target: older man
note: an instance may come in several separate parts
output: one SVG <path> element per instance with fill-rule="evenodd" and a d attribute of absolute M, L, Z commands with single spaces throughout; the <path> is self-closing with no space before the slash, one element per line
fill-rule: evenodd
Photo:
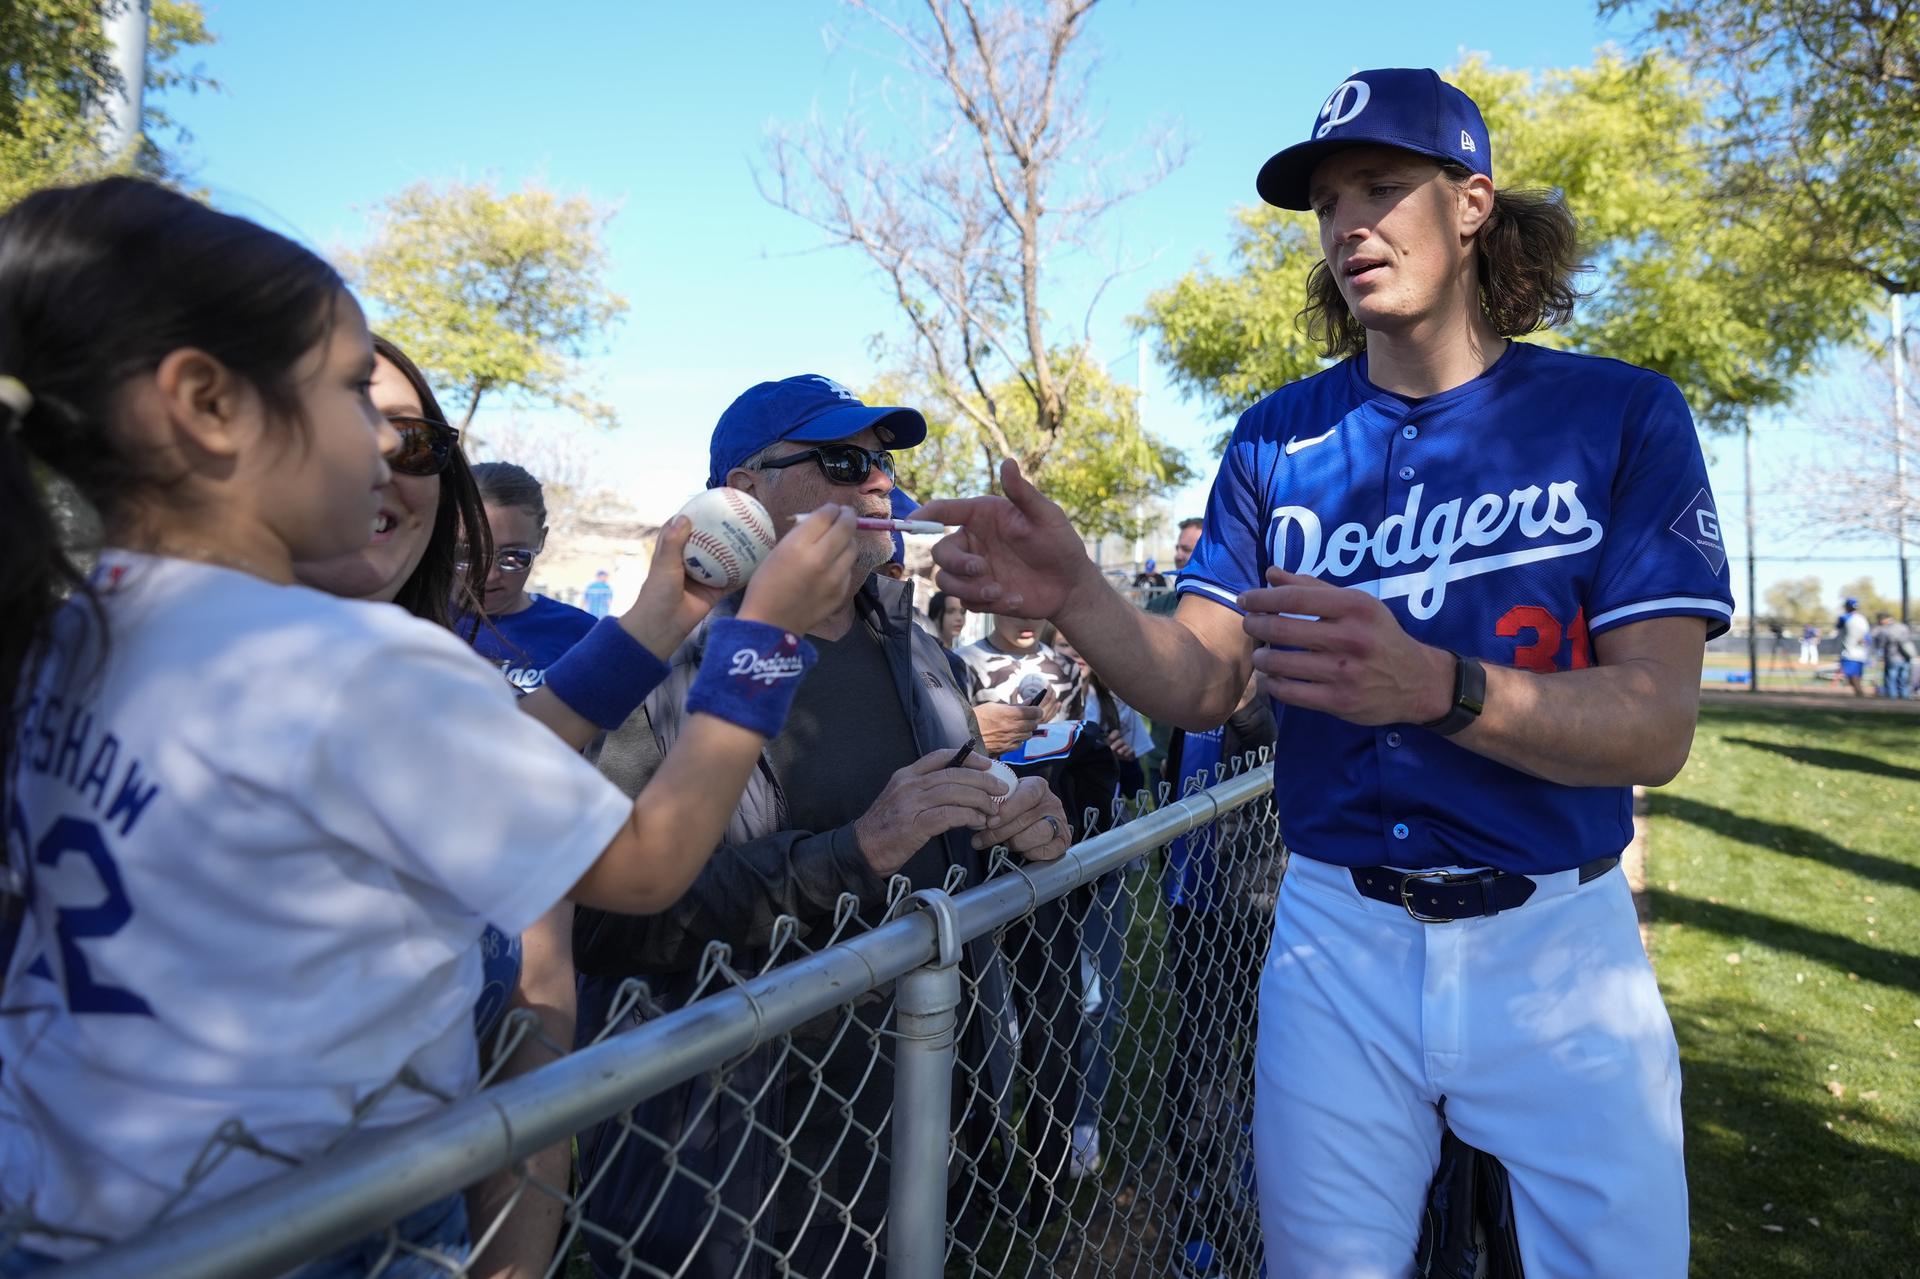
<path fill-rule="evenodd" d="M 887 532 L 867 532 L 839 609 L 809 635 L 820 656 L 714 855 L 692 889 L 667 913 L 645 919 L 581 912 L 575 930 L 576 961 L 583 976 L 582 1036 L 599 1031 L 620 980 L 642 976 L 661 1003 L 675 1007 L 696 993 L 703 951 L 714 940 L 731 946 L 733 969 L 750 974 L 766 962 L 775 920 L 792 915 L 806 946 L 826 943 L 841 894 L 856 895 L 870 924 L 882 914 L 889 876 L 905 875 L 916 889 L 939 887 L 955 865 L 977 883 L 995 844 L 1040 861 L 1064 853 L 1070 836 L 1062 808 L 1038 779 L 1025 781 L 997 805 L 985 765 L 951 767 L 957 747 L 978 742 L 975 722 L 937 641 L 914 624 L 911 587 L 877 574 L 893 551 Z M 763 1050 L 731 1072 L 726 1093 L 709 1097 L 710 1080 L 695 1081 L 635 1109 L 637 1125 L 680 1143 L 672 1166 L 650 1142 L 625 1139 L 617 1122 L 582 1137 L 579 1156 L 593 1190 L 587 1218 L 630 1239 L 637 1256 L 690 1260 L 689 1276 L 760 1274 L 777 1254 L 805 1276 L 867 1273 L 886 1201 L 885 1139 L 871 1155 L 859 1132 L 877 1133 L 891 1101 L 891 1060 L 878 1011 L 861 1009 L 850 1024 L 834 1014 L 795 1031 L 790 1057 Z M 808 375 L 756 385 L 729 406 L 712 435 L 709 487 L 730 485 L 755 495 L 780 527 L 827 502 L 854 505 L 863 515 L 888 515 L 895 449 L 920 444 L 927 426 L 913 409 L 868 407 L 830 378 Z M 646 784 L 682 725 L 684 695 L 706 651 L 702 627 L 674 658 L 670 677 L 603 747 L 601 769 L 631 792 Z M 993 1017 L 976 1015 L 961 1047 L 971 1066 L 1005 1078 L 1006 1054 L 990 1051 L 1000 1030 Z M 1000 1008 L 1000 972 L 989 942 L 971 947 L 965 964 L 986 1008 Z M 600 1274 L 623 1273 L 616 1248 L 596 1234 L 588 1241 Z M 782 1172 L 771 1134 L 784 1136 L 796 1167 Z M 703 1183 L 722 1181 L 717 1219 Z M 751 1118 L 735 1099 L 758 1097 Z"/>

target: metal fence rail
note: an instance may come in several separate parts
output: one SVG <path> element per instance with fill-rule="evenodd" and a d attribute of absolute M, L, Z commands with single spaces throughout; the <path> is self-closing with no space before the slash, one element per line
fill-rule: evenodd
<path fill-rule="evenodd" d="M 206 1279 L 279 1274 L 385 1229 L 389 1245 L 367 1272 L 480 1274 L 467 1263 L 436 1267 L 392 1223 L 509 1165 L 519 1170 L 514 1202 L 496 1220 L 471 1222 L 476 1257 L 517 1206 L 545 1196 L 565 1206 L 549 1275 L 739 1276 L 1147 1274 L 1254 1276 L 1260 1262 L 1248 1135 L 1258 973 L 1285 858 L 1271 804 L 1271 771 L 1246 760 L 1234 776 L 1147 814 L 1116 804 L 1113 826 L 1046 866 L 1002 861 L 984 882 L 916 893 L 896 878 L 884 914 L 869 925 L 846 897 L 816 948 L 796 921 L 781 920 L 753 977 L 736 974 L 726 947 L 711 946 L 684 1006 L 666 1008 L 644 982 L 622 985 L 605 1034 L 577 1052 L 402 1126 L 358 1134 L 328 1154 L 237 1196 L 190 1210 L 60 1269 L 62 1276 Z M 550 1185 L 526 1171 L 527 1157 L 572 1138 L 579 1158 L 570 1184 Z M 531 1017 L 515 1013 L 508 1034 L 535 1034 Z"/>

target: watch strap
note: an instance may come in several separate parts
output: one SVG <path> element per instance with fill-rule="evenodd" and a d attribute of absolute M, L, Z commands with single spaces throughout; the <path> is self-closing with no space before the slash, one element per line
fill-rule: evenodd
<path fill-rule="evenodd" d="M 1438 719 L 1419 725 L 1443 736 L 1450 736 L 1459 732 L 1475 721 L 1484 709 L 1486 675 L 1484 666 L 1479 660 L 1466 657 L 1456 652 L 1454 658 L 1453 700 L 1447 713 Z"/>

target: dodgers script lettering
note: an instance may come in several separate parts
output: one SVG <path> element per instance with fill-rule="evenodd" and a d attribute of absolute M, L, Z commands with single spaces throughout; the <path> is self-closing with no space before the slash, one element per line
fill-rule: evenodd
<path fill-rule="evenodd" d="M 1285 506 L 1274 509 L 1270 537 L 1271 562 L 1288 571 L 1335 581 L 1363 571 L 1370 564 L 1378 570 L 1418 565 L 1410 571 L 1339 583 L 1386 600 L 1405 597 L 1412 617 L 1424 620 L 1435 616 L 1444 604 L 1449 584 L 1469 577 L 1586 551 L 1602 539 L 1603 527 L 1589 515 L 1579 497 L 1575 480 L 1480 495 L 1469 501 L 1456 497 L 1423 512 L 1424 484 L 1411 487 L 1403 511 L 1387 516 L 1376 529 L 1357 522 L 1342 524 L 1326 536 L 1317 512 L 1303 506 Z M 1466 549 L 1493 546 L 1514 530 L 1530 545 L 1489 555 L 1459 558 Z"/>

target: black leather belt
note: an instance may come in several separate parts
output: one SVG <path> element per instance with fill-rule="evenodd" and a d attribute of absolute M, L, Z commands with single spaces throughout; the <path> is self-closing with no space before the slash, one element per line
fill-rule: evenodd
<path fill-rule="evenodd" d="M 1384 867 L 1355 867 L 1349 869 L 1356 888 L 1365 897 L 1405 908 L 1411 917 L 1422 922 L 1450 922 L 1458 919 L 1490 916 L 1523 905 L 1538 887 L 1531 877 L 1488 869 L 1460 873 L 1440 871 L 1404 872 Z M 1593 860 L 1578 868 L 1578 882 L 1584 884 L 1607 873 L 1620 862 L 1616 855 Z"/>

